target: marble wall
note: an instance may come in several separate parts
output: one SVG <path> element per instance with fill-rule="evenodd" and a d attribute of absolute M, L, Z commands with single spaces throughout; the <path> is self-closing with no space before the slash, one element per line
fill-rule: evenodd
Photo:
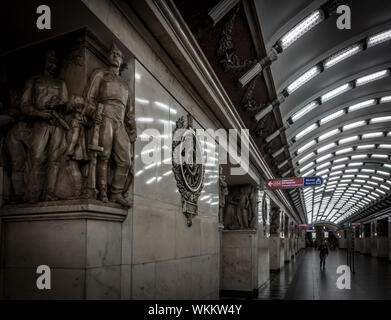
<path fill-rule="evenodd" d="M 219 289 L 219 250 L 218 213 L 219 196 L 218 191 L 218 164 L 209 158 L 206 168 L 204 187 L 198 202 L 198 215 L 193 220 L 193 225 L 188 227 L 182 209 L 181 199 L 172 170 L 171 157 L 171 139 L 176 120 L 190 112 L 195 118 L 194 127 L 202 128 L 193 109 L 187 110 L 180 105 L 174 95 L 170 94 L 140 63 L 136 61 L 136 81 L 135 85 L 136 105 L 136 118 L 138 137 L 135 146 L 135 167 L 133 220 L 132 233 L 132 299 L 200 299 L 217 298 Z M 217 156 L 213 150 L 208 146 L 209 155 Z"/>

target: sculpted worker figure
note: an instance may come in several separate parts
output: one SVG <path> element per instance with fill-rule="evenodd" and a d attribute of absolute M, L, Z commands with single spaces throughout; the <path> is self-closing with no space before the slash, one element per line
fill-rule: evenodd
<path fill-rule="evenodd" d="M 103 109 L 102 116 L 95 114 L 95 123 L 100 123 L 99 142 L 99 146 L 103 147 L 103 151 L 99 153 L 97 167 L 97 180 L 98 198 L 103 201 L 108 201 L 108 191 L 107 189 L 108 181 L 109 162 L 111 155 L 114 162 L 110 193 L 110 201 L 118 203 L 125 207 L 129 205 L 124 196 L 125 190 L 129 183 L 131 163 L 131 145 L 136 139 L 136 128 L 134 111 L 134 107 L 131 102 L 128 84 L 120 75 L 120 68 L 123 62 L 123 54 L 114 44 L 108 56 L 109 68 L 97 70 L 92 74 L 86 94 L 86 100 L 97 108 L 99 104 L 103 105 Z"/>
<path fill-rule="evenodd" d="M 32 166 L 27 183 L 27 200 L 32 203 L 38 201 L 40 196 L 44 173 L 43 170 L 47 163 L 47 187 L 45 199 L 47 201 L 57 200 L 55 192 L 61 157 L 64 150 L 64 125 L 66 128 L 66 123 L 61 117 L 60 108 L 66 105 L 68 101 L 68 94 L 66 85 L 64 81 L 56 77 L 58 66 L 58 60 L 53 50 L 48 50 L 45 55 L 45 68 L 44 75 L 33 78 L 27 81 L 21 99 L 21 111 L 30 118 L 34 120 L 34 125 L 32 130 L 31 155 Z"/>

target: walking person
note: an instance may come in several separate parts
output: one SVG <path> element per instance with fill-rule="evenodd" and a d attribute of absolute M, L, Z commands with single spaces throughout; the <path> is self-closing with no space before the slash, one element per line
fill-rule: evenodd
<path fill-rule="evenodd" d="M 323 241 L 319 247 L 320 259 L 320 268 L 321 270 L 323 265 L 323 271 L 325 268 L 326 257 L 328 256 L 328 247 L 325 241 Z"/>

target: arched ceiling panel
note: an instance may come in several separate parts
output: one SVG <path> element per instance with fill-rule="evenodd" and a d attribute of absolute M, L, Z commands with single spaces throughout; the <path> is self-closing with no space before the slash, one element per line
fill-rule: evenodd
<path fill-rule="evenodd" d="M 272 155 L 275 159 L 285 150 L 289 150 L 294 170 L 287 170 L 283 176 L 307 176 L 318 175 L 324 178 L 325 184 L 319 188 L 301 190 L 299 195 L 295 194 L 295 201 L 301 201 L 309 222 L 326 221 L 338 223 L 391 195 L 391 103 L 391 21 L 390 17 L 391 2 L 377 1 L 353 1 L 349 4 L 353 17 L 353 28 L 349 30 L 339 30 L 336 26 L 336 15 L 329 16 L 323 9 L 328 6 L 343 4 L 343 1 L 321 1 L 309 3 L 302 1 L 289 5 L 284 3 L 284 11 L 267 27 L 263 25 L 268 19 L 276 3 L 265 1 L 255 1 L 261 25 L 266 31 L 266 47 L 270 50 L 273 46 L 278 52 L 278 59 L 272 63 L 271 69 L 277 91 L 286 98 L 281 100 L 279 107 L 284 123 L 284 131 L 288 141 L 286 145 Z M 313 25 L 297 36 L 297 40 L 284 45 L 285 39 L 290 37 L 292 33 L 306 18 Z M 315 12 L 319 9 L 327 14 L 319 18 Z M 283 169 L 287 162 L 278 163 L 278 168 Z M 261 111 L 254 119 L 262 119 Z"/>

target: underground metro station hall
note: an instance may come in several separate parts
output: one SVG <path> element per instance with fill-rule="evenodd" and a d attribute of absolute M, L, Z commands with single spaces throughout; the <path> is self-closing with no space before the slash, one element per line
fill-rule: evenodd
<path fill-rule="evenodd" d="M 185 318 L 181 302 L 207 300 L 202 305 L 223 305 L 239 317 L 250 301 L 260 307 L 269 300 L 391 300 L 391 2 L 386 0 L 132 0 L 2 1 L 0 21 L 0 300 L 117 300 L 146 301 L 144 317 Z M 192 309 L 205 315 L 215 311 Z M 174 309 L 158 306 L 163 300 Z"/>

